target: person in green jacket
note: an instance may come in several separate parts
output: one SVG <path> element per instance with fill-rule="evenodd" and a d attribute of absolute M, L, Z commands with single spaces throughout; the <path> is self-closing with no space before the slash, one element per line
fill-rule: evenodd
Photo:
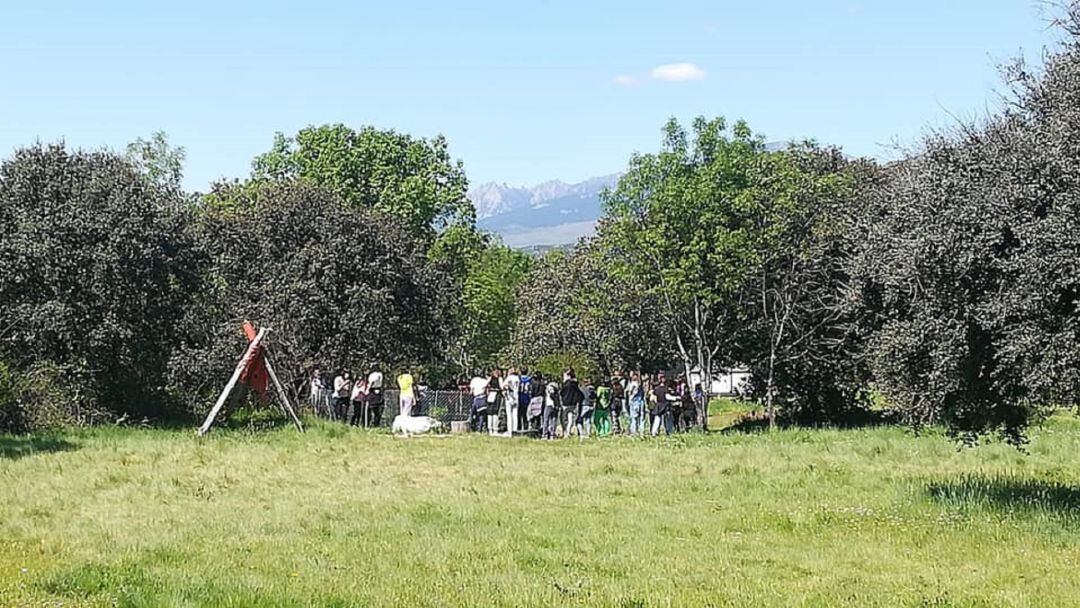
<path fill-rule="evenodd" d="M 601 384 L 597 389 L 597 403 L 593 413 L 593 422 L 599 436 L 606 436 L 610 434 L 611 430 L 611 416 L 612 394 L 611 388 L 607 385 Z"/>

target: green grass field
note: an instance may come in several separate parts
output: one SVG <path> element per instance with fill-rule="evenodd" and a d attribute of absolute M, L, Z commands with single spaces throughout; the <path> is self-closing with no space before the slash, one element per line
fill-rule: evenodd
<path fill-rule="evenodd" d="M 903 429 L 791 430 L 767 434 L 723 433 L 659 439 L 544 442 L 471 436 L 402 438 L 319 423 L 302 436 L 285 427 L 265 431 L 217 430 L 201 441 L 184 431 L 105 428 L 34 437 L 0 436 L 0 605 L 241 606 L 550 606 L 993 606 L 1080 605 L 1080 420 L 1059 415 L 1035 431 L 1028 455 L 1001 444 L 963 450 L 936 432 L 917 437 Z"/>

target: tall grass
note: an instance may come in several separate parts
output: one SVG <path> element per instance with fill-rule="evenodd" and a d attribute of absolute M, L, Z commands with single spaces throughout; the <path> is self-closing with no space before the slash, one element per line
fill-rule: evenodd
<path fill-rule="evenodd" d="M 999 444 L 959 451 L 953 442 L 933 432 L 919 436 L 894 428 L 725 433 L 644 440 L 626 439 L 550 442 L 470 436 L 402 439 L 318 422 L 303 436 L 289 429 L 216 431 L 199 441 L 190 432 L 103 428 L 38 438 L 3 437 L 0 441 L 0 605 L 446 606 L 593 606 L 985 606 L 1076 605 L 1080 598 L 1080 522 L 1076 515 L 1080 480 L 1080 422 L 1060 415 L 1035 432 L 1028 455 Z"/>

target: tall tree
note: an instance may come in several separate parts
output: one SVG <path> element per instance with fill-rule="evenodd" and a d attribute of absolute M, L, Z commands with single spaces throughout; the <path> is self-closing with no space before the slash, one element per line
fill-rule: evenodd
<path fill-rule="evenodd" d="M 323 187 L 357 208 L 374 209 L 400 218 L 413 229 L 425 234 L 459 222 L 472 223 L 475 212 L 466 196 L 467 181 L 461 161 L 451 160 L 445 137 L 417 138 L 391 130 L 382 130 L 369 126 L 356 130 L 342 124 L 304 127 L 293 138 L 277 133 L 271 150 L 254 159 L 252 176 L 255 181 L 298 179 Z"/>
<path fill-rule="evenodd" d="M 855 179 L 839 150 L 822 150 L 809 143 L 770 153 L 745 124 L 697 118 L 690 137 L 674 120 L 666 125 L 664 150 L 658 154 L 633 157 L 628 173 L 606 200 L 608 217 L 599 231 L 617 273 L 641 286 L 659 305 L 657 312 L 664 321 L 689 378 L 694 367 L 700 372 L 707 395 L 712 374 L 718 365 L 740 363 L 750 364 L 763 389 L 761 396 L 774 425 L 780 391 L 788 407 L 822 411 L 852 396 L 835 382 L 823 380 L 807 382 L 808 374 L 795 372 L 808 363 L 835 372 L 849 369 L 838 363 L 851 355 L 854 325 L 844 301 L 845 215 L 851 212 Z M 700 425 L 708 423 L 704 406 L 698 412 Z"/>
<path fill-rule="evenodd" d="M 739 209 L 754 202 L 760 188 L 759 162 L 765 144 L 741 121 L 730 128 L 721 117 L 713 120 L 695 119 L 692 137 L 673 119 L 666 124 L 663 149 L 659 154 L 635 155 L 615 190 L 604 195 L 607 220 L 601 226 L 600 237 L 620 252 L 613 270 L 625 279 L 641 285 L 649 296 L 659 302 L 658 312 L 675 344 L 675 350 L 689 378 L 695 366 L 707 380 L 721 359 L 726 359 L 734 349 L 741 310 L 741 288 L 755 250 L 750 243 L 751 234 Z M 707 406 L 699 408 L 698 423 L 704 428 L 707 424 Z"/>
<path fill-rule="evenodd" d="M 127 145 L 125 153 L 127 160 L 155 186 L 181 200 L 188 199 L 183 193 L 182 183 L 184 166 L 187 151 L 182 147 L 170 145 L 166 132 L 158 131 L 153 133 L 149 139 L 138 138 Z"/>
<path fill-rule="evenodd" d="M 1024 442 L 1026 425 L 1049 406 L 1075 404 L 1080 396 L 1080 355 L 1075 347 L 1080 338 L 1080 229 L 1080 179 L 1076 171 L 1080 157 L 1080 2 L 1066 5 L 1061 23 L 1067 36 L 1061 47 L 1048 56 L 1044 70 L 1031 69 L 1020 61 L 1006 71 L 1013 93 L 1002 111 L 979 124 L 962 124 L 950 132 L 931 134 L 910 157 L 890 167 L 887 180 L 868 195 L 869 210 L 861 223 L 865 236 L 851 271 L 860 282 L 862 303 L 876 313 L 870 352 L 876 383 L 913 423 L 944 422 L 956 435 L 969 442 L 986 433 L 997 433 L 1013 443 Z"/>
<path fill-rule="evenodd" d="M 351 369 L 378 363 L 386 366 L 428 364 L 438 355 L 447 328 L 440 294 L 448 290 L 448 278 L 428 261 L 424 245 L 402 220 L 371 209 L 356 209 L 322 188 L 302 182 L 277 181 L 251 185 L 219 186 L 213 196 L 234 203 L 208 206 L 191 229 L 211 261 L 197 305 L 190 307 L 184 323 L 186 339 L 171 361 L 171 385 L 195 411 L 209 403 L 208 399 L 224 380 L 245 340 L 238 329 L 244 318 L 272 328 L 273 349 L 281 358 L 278 371 L 294 386 L 309 365 Z"/>
<path fill-rule="evenodd" d="M 848 305 L 850 293 L 846 264 L 851 254 L 851 224 L 857 212 L 857 186 L 874 167 L 867 163 L 848 163 L 838 149 L 821 149 L 809 142 L 760 156 L 762 183 L 760 194 L 740 209 L 754 255 L 749 256 L 743 302 L 747 305 L 742 331 L 748 337 L 739 343 L 738 358 L 750 366 L 761 389 L 770 427 L 775 427 L 779 398 L 790 416 L 802 415 L 804 422 L 834 420 L 860 405 L 865 394 L 863 369 L 855 362 L 860 344 L 858 337 L 858 312 Z"/>
<path fill-rule="evenodd" d="M 186 216 L 170 212 L 179 206 L 174 193 L 154 187 L 127 160 L 113 153 L 69 151 L 63 145 L 35 146 L 19 150 L 0 166 L 0 324 L 0 350 L 6 351 L 20 373 L 44 364 L 61 372 L 54 380 L 72 387 L 64 394 L 75 401 L 71 416 L 85 423 L 93 410 L 109 415 L 161 416 L 167 412 L 164 392 L 166 363 L 177 337 L 179 321 L 197 285 L 199 260 L 185 233 Z"/>
<path fill-rule="evenodd" d="M 459 337 L 455 357 L 462 370 L 473 370 L 494 364 L 497 358 L 508 346 L 513 326 L 517 316 L 516 290 L 526 275 L 531 261 L 527 254 L 507 247 L 496 240 L 483 249 L 480 253 L 468 261 L 466 275 L 461 292 L 461 304 L 458 322 Z"/>
<path fill-rule="evenodd" d="M 671 352 L 665 326 L 657 320 L 656 305 L 641 286 L 611 273 L 612 253 L 600 239 L 585 239 L 570 251 L 555 250 L 547 253 L 535 264 L 521 283 L 517 295 L 517 317 L 508 353 L 509 359 L 533 366 L 553 360 L 587 362 L 587 368 L 606 375 L 617 369 L 661 369 Z"/>

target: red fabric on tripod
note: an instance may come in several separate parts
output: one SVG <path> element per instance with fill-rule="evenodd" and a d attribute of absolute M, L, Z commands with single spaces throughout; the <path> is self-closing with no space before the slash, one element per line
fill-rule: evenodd
<path fill-rule="evenodd" d="M 264 348 L 261 344 L 244 362 L 244 369 L 239 380 L 258 393 L 261 400 L 264 404 L 267 400 L 267 392 L 269 381 L 269 375 L 266 369 L 263 352 Z M 245 321 L 243 328 L 249 343 L 256 337 L 256 330 L 249 321 Z"/>

